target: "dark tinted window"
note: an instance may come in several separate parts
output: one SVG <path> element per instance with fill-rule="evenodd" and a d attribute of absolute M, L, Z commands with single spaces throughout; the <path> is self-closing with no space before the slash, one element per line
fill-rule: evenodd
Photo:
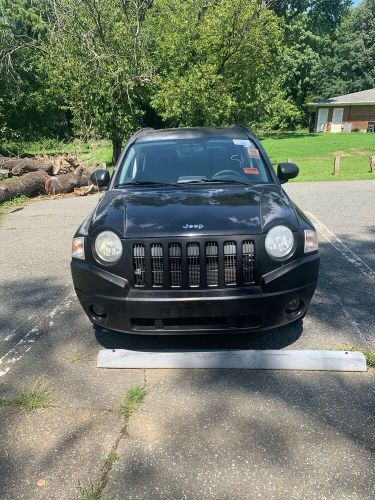
<path fill-rule="evenodd" d="M 172 183 L 197 182 L 201 179 L 210 180 L 237 180 L 250 183 L 264 183 L 270 181 L 267 169 L 255 144 L 251 140 L 238 139 L 215 138 L 211 139 L 185 139 L 169 141 L 148 141 L 136 143 L 130 147 L 119 172 L 117 175 L 116 184 L 138 181 L 143 182 L 161 182 Z"/>

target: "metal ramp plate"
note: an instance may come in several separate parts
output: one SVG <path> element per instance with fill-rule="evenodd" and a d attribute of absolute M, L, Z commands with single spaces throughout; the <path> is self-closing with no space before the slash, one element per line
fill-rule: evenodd
<path fill-rule="evenodd" d="M 366 360 L 364 354 L 360 352 L 319 350 L 236 350 L 178 351 L 146 352 L 121 349 L 99 350 L 97 358 L 97 368 L 141 368 L 146 369 L 169 368 L 182 369 L 186 368 L 205 369 L 222 369 L 227 368 L 232 369 L 285 370 L 339 371 L 352 372 L 362 372 L 367 371 Z"/>

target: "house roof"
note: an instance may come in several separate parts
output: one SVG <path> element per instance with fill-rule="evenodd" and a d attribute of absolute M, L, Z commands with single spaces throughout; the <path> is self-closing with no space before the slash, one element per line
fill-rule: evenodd
<path fill-rule="evenodd" d="M 326 106 L 338 106 L 347 104 L 348 105 L 364 105 L 368 104 L 375 105 L 375 88 L 362 91 L 339 96 L 334 97 L 326 99 L 319 100 L 309 103 L 309 105 L 317 107 Z"/>

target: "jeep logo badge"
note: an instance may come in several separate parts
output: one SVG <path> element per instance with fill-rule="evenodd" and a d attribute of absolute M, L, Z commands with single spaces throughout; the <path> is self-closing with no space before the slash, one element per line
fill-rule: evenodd
<path fill-rule="evenodd" d="M 186 224 L 181 227 L 184 229 L 203 229 L 204 227 L 204 225 L 202 224 Z"/>

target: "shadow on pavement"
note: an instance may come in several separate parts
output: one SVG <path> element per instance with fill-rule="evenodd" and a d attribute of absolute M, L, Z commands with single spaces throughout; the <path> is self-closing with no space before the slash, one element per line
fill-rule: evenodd
<path fill-rule="evenodd" d="M 290 372 L 212 369 L 208 370 L 168 370 L 167 375 L 161 370 L 147 370 L 148 397 L 138 413 L 131 419 L 129 430 L 132 439 L 120 443 L 119 453 L 120 461 L 115 466 L 105 492 L 109 498 L 121 499 L 125 490 L 129 498 L 149 499 L 203 498 L 244 499 L 250 498 L 277 499 L 328 499 L 350 498 L 359 500 L 373 498 L 375 483 L 373 468 L 375 447 L 373 374 L 344 374 L 313 372 Z"/>
<path fill-rule="evenodd" d="M 150 394 L 135 421 L 139 421 L 140 431 L 131 430 L 132 440 L 124 440 L 117 478 L 122 495 L 110 494 L 112 498 L 165 498 L 202 498 L 206 479 L 212 477 L 218 498 L 243 499 L 257 487 L 278 488 L 279 496 L 260 490 L 263 498 L 312 498 L 312 493 L 321 498 L 373 498 L 375 483 L 373 472 L 374 443 L 374 386 L 372 373 L 362 374 L 282 373 L 239 370 L 170 370 L 166 376 L 157 371 L 146 371 Z M 53 327 L 46 321 L 34 346 L 4 379 L 2 396 L 14 396 L 19 393 L 18 383 L 41 375 L 50 382 L 56 396 L 54 411 L 61 416 L 61 422 L 56 423 L 56 441 L 37 456 L 34 451 L 37 445 L 21 443 L 19 453 L 14 453 L 16 428 L 14 413 L 3 417 L 2 449 L 6 450 L 0 498 L 18 498 L 17 491 L 21 482 L 30 494 L 28 465 L 34 479 L 46 474 L 46 464 L 52 464 L 47 477 L 53 493 L 49 498 L 58 497 L 56 484 L 51 481 L 56 467 L 61 464 L 60 478 L 64 487 L 71 481 L 71 472 L 66 465 L 72 466 L 71 450 L 77 450 L 75 466 L 80 477 L 85 476 L 84 465 L 94 474 L 100 467 L 92 467 L 92 457 L 105 458 L 104 448 L 93 448 L 93 442 L 107 442 L 89 418 L 81 421 L 94 408 L 112 415 L 129 387 L 144 383 L 143 370 L 96 370 L 97 340 L 102 347 L 141 350 L 233 348 L 238 349 L 279 349 L 293 345 L 305 332 L 315 346 L 321 344 L 306 324 L 321 325 L 326 342 L 331 345 L 344 329 L 351 333 L 343 307 L 363 325 L 371 324 L 375 298 L 368 280 L 326 242 L 321 246 L 322 266 L 318 290 L 306 320 L 278 329 L 256 334 L 240 335 L 166 337 L 129 335 L 94 330 L 96 341 L 89 322 L 76 301 L 68 311 L 55 316 Z M 21 292 L 15 307 L 6 311 L 2 326 L 13 327 L 19 307 L 34 311 L 48 298 L 56 296 L 56 284 L 45 280 L 34 281 L 26 279 L 13 282 L 14 290 Z M 23 414 L 17 414 L 28 436 L 44 440 L 51 427 L 52 409 L 44 427 L 38 421 L 48 410 L 40 411 L 25 427 Z M 64 421 L 69 409 L 73 425 L 68 429 Z M 84 428 L 88 434 L 87 444 L 81 445 Z M 289 495 L 295 485 L 299 488 L 295 497 Z M 171 490 L 158 493 L 166 484 Z M 100 437 L 92 442 L 92 435 Z M 11 409 L 4 406 L 3 413 Z M 356 249 L 355 242 L 349 246 Z"/>

